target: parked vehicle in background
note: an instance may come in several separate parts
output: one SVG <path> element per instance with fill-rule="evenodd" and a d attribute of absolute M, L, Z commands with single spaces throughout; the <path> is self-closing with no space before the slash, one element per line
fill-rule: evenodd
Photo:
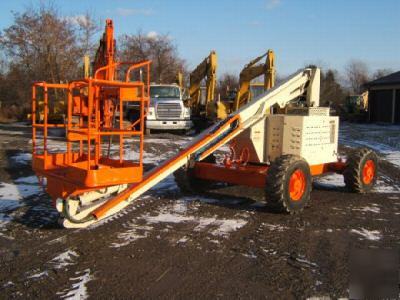
<path fill-rule="evenodd" d="M 152 84 L 150 87 L 150 105 L 145 124 L 146 128 L 146 134 L 150 134 L 151 130 L 175 130 L 188 131 L 192 126 L 191 113 L 190 108 L 184 105 L 183 97 L 183 93 L 180 87 L 176 84 Z"/>
<path fill-rule="evenodd" d="M 350 95 L 345 99 L 344 108 L 344 119 L 349 121 L 360 122 L 366 122 L 368 118 L 368 97 L 369 95 L 367 90 L 363 93 L 358 95 Z"/>

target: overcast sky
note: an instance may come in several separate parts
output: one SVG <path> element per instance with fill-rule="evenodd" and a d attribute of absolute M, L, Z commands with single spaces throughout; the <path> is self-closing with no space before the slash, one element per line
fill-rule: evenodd
<path fill-rule="evenodd" d="M 219 62 L 219 74 L 226 72 L 238 72 L 251 59 L 266 52 L 270 47 L 276 53 L 276 65 L 278 72 L 283 75 L 289 74 L 309 63 L 313 63 L 342 71 L 345 64 L 351 59 L 359 59 L 365 61 L 372 70 L 380 68 L 389 68 L 395 71 L 400 70 L 400 0 L 244 0 L 240 1 L 228 0 L 201 0 L 195 1 L 183 0 L 52 0 L 63 16 L 76 17 L 88 11 L 103 19 L 113 18 L 117 35 L 124 33 L 131 34 L 140 29 L 147 34 L 169 34 L 177 45 L 180 55 L 186 59 L 190 68 L 194 67 L 213 49 L 217 51 Z M 31 0 L 27 1 L 17 0 L 7 1 L 1 0 L 0 9 L 0 27 L 4 28 L 10 25 L 14 19 L 11 11 L 21 11 L 32 5 L 36 5 L 40 0 Z"/>

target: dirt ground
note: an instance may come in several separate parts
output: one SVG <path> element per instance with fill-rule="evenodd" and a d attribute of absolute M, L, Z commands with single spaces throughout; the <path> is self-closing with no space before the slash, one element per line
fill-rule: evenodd
<path fill-rule="evenodd" d="M 243 298 L 302 299 L 313 297 L 348 298 L 349 278 L 349 254 L 353 249 L 380 248 L 400 249 L 400 127 L 371 125 L 343 124 L 341 131 L 341 152 L 346 153 L 351 147 L 368 146 L 378 151 L 381 159 L 380 175 L 375 192 L 368 194 L 352 194 L 344 191 L 342 176 L 331 175 L 315 179 L 311 206 L 300 215 L 291 215 L 269 212 L 263 205 L 263 191 L 241 187 L 223 187 L 201 195 L 182 195 L 171 176 L 141 197 L 124 211 L 87 229 L 69 230 L 58 227 L 56 210 L 51 207 L 49 198 L 38 183 L 30 165 L 31 134 L 29 126 L 19 123 L 10 125 L 0 125 L 0 298 L 70 298 L 74 299 L 97 298 L 103 299 L 152 298 Z M 160 133 L 148 137 L 146 145 L 146 169 L 151 168 L 178 150 L 191 137 Z"/>

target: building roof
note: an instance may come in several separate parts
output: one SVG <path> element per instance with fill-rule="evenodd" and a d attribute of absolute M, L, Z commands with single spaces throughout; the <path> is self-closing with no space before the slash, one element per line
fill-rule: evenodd
<path fill-rule="evenodd" d="M 400 84 L 400 71 L 393 73 L 383 77 L 377 79 L 367 83 L 364 85 L 367 87 L 382 85 L 391 85 Z"/>

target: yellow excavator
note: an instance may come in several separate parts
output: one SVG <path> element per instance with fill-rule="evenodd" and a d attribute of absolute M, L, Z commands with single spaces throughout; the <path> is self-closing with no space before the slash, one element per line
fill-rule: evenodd
<path fill-rule="evenodd" d="M 234 110 L 236 110 L 247 103 L 252 100 L 251 86 L 252 88 L 251 81 L 259 76 L 264 75 L 264 89 L 267 90 L 272 88 L 275 84 L 275 56 L 273 50 L 268 50 L 266 53 L 258 57 L 251 61 L 244 67 L 240 73 L 239 80 L 239 89 L 236 95 L 235 101 L 233 107 Z M 265 56 L 265 62 L 261 64 L 257 64 L 264 58 Z"/>
<path fill-rule="evenodd" d="M 231 113 L 250 101 L 255 94 L 260 94 L 274 86 L 275 82 L 275 66 L 274 64 L 275 58 L 273 50 L 268 50 L 266 53 L 250 61 L 242 70 L 239 77 L 239 89 L 236 93 L 234 99 L 215 100 L 216 75 L 217 65 L 217 56 L 215 51 L 211 51 L 209 55 L 200 63 L 190 75 L 189 98 L 187 105 L 192 109 L 192 115 L 194 119 L 201 119 L 211 123 L 224 119 Z M 251 83 L 252 80 L 264 74 L 264 81 L 262 84 L 258 83 Z M 202 92 L 201 82 L 206 79 L 205 93 Z M 258 63 L 265 57 L 265 63 Z"/>
<path fill-rule="evenodd" d="M 275 56 L 273 50 L 268 50 L 266 53 L 254 59 L 244 66 L 239 76 L 239 87 L 238 91 L 227 91 L 234 98 L 217 101 L 214 115 L 217 120 L 225 119 L 228 115 L 247 103 L 251 101 L 252 98 L 263 93 L 267 90 L 271 89 L 275 84 Z M 264 74 L 264 83 L 252 83 L 251 81 Z M 260 64 L 259 62 L 265 57 L 265 62 Z"/>
<path fill-rule="evenodd" d="M 191 109 L 193 119 L 209 119 L 210 107 L 214 99 L 216 84 L 217 59 L 217 55 L 215 51 L 211 51 L 209 55 L 193 70 L 190 74 L 189 98 L 187 104 Z M 202 97 L 202 85 L 203 80 L 206 80 L 205 97 Z"/>

